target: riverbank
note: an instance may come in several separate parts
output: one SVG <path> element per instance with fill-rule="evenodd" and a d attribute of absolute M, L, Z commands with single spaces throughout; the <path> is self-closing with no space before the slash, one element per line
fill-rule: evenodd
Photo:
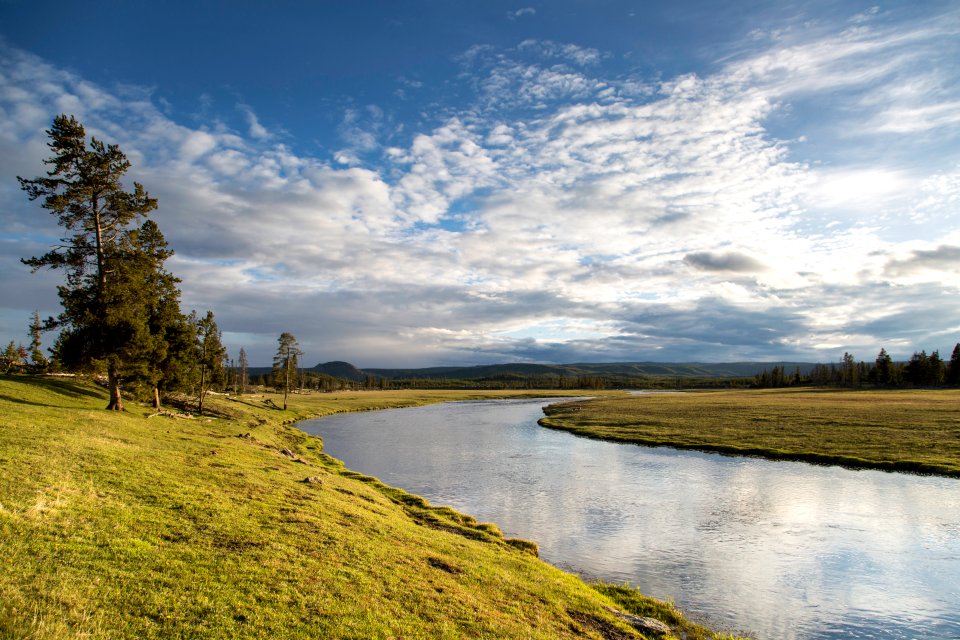
<path fill-rule="evenodd" d="M 864 468 L 936 474 L 960 477 L 960 390 L 843 391 L 811 389 L 777 389 L 773 390 L 746 390 L 599 398 L 583 402 L 554 404 L 546 408 L 541 426 L 569 431 L 582 436 L 652 446 L 661 446 Z"/>
<path fill-rule="evenodd" d="M 345 469 L 341 463 L 323 453 L 321 440 L 299 431 L 289 422 L 336 412 L 416 405 L 447 400 L 530 395 L 481 392 L 364 392 L 291 396 L 286 413 L 271 407 L 276 396 L 213 397 L 205 403 L 213 416 L 200 418 L 170 412 L 155 416 L 150 408 L 130 403 L 123 415 L 104 411 L 106 393 L 80 380 L 16 377 L 0 379 L 0 550 L 0 636 L 40 638 L 193 637 L 216 638 L 385 638 L 389 637 L 640 638 L 623 613 L 656 618 L 669 625 L 675 635 L 696 638 L 723 637 L 691 624 L 670 606 L 621 587 L 588 584 L 535 558 L 533 543 L 505 540 L 499 529 Z"/>

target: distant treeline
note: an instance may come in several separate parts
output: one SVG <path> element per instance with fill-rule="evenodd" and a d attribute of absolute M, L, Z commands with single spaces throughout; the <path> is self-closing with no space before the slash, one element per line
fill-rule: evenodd
<path fill-rule="evenodd" d="M 751 386 L 758 388 L 772 388 L 796 386 L 811 386 L 849 388 L 911 388 L 960 386 L 960 342 L 954 348 L 949 361 L 944 361 L 936 349 L 928 355 L 925 350 L 915 352 L 907 362 L 894 362 L 885 349 L 881 349 L 874 362 L 857 361 L 850 353 L 846 353 L 838 364 L 817 364 L 808 374 L 804 374 L 798 369 L 791 372 L 776 366 L 769 370 L 765 370 L 755 376 Z"/>
<path fill-rule="evenodd" d="M 612 374 L 584 375 L 507 373 L 475 378 L 417 377 L 388 377 L 365 373 L 361 379 L 349 379 L 309 370 L 298 371 L 296 385 L 299 389 L 331 392 L 340 390 L 447 389 L 529 390 L 538 389 L 562 390 L 571 389 L 599 390 L 604 389 L 699 389 L 722 388 L 768 388 L 798 386 L 853 388 L 888 388 L 960 386 L 960 343 L 948 361 L 944 361 L 936 350 L 929 355 L 924 351 L 916 352 L 908 362 L 894 362 L 883 348 L 873 362 L 858 361 L 847 352 L 838 364 L 818 364 L 806 368 L 776 365 L 753 376 L 726 377 L 716 376 L 620 375 Z M 250 376 L 250 384 L 267 388 L 281 388 L 284 383 L 277 370 Z"/>
<path fill-rule="evenodd" d="M 361 380 L 352 380 L 304 371 L 301 389 L 325 391 L 350 390 L 389 390 L 394 389 L 457 390 L 463 389 L 480 390 L 561 390 L 582 389 L 586 390 L 623 389 L 743 388 L 752 386 L 753 378 L 745 377 L 731 378 L 709 377 L 695 378 L 683 377 L 633 376 L 599 375 L 589 376 L 503 374 L 487 377 L 465 379 L 461 378 L 426 377 L 390 378 L 368 374 Z M 278 386 L 272 374 L 251 377 L 252 383 L 270 387 Z"/>
<path fill-rule="evenodd" d="M 363 385 L 353 381 L 307 370 L 295 372 L 293 386 L 299 390 L 307 390 L 331 392 L 341 390 L 351 390 L 363 388 Z M 269 372 L 250 376 L 249 380 L 252 387 L 282 389 L 285 383 L 284 372 L 281 368 L 276 368 Z"/>
<path fill-rule="evenodd" d="M 680 388 L 712 388 L 749 387 L 753 383 L 751 378 L 730 378 L 708 377 L 697 378 L 679 377 L 598 375 L 587 376 L 502 374 L 487 377 L 475 378 L 412 377 L 406 378 L 391 378 L 369 374 L 364 376 L 362 380 L 352 380 L 306 370 L 299 374 L 297 385 L 299 389 L 320 391 L 413 389 L 440 390 L 444 389 L 519 390 L 547 389 L 552 390 L 582 389 L 589 390 L 647 388 L 675 389 Z M 251 376 L 250 381 L 252 385 L 267 388 L 280 388 L 283 383 L 274 371 Z"/>
<path fill-rule="evenodd" d="M 601 377 L 586 377 L 570 378 L 562 376 L 526 376 L 519 374 L 507 374 L 484 378 L 463 379 L 430 377 L 390 378 L 370 374 L 364 375 L 361 380 L 342 378 L 307 370 L 299 373 L 298 384 L 301 389 L 324 391 L 351 390 L 428 389 L 599 389 L 607 387 L 607 382 Z M 278 387 L 281 383 L 274 372 L 251 376 L 251 383 L 265 387 Z"/>

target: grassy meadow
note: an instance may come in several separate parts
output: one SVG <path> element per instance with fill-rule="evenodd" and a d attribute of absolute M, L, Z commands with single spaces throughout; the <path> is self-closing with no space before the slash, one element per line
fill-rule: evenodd
<path fill-rule="evenodd" d="M 618 585 L 590 585 L 535 558 L 535 543 L 505 539 L 497 528 L 353 472 L 322 452 L 322 441 L 287 424 L 292 420 L 338 412 L 413 405 L 448 400 L 522 394 L 429 391 L 361 392 L 291 396 L 289 412 L 272 408 L 277 396 L 212 397 L 207 403 L 213 416 L 152 415 L 152 409 L 129 401 L 127 413 L 106 412 L 106 391 L 78 379 L 9 377 L 0 380 L 0 638 L 643 638 L 621 614 L 655 617 L 669 624 L 674 638 L 721 638 L 686 620 L 672 607 Z"/>
<path fill-rule="evenodd" d="M 960 390 L 910 390 L 854 391 L 804 389 L 774 389 L 658 394 L 599 398 L 585 402 L 556 404 L 548 407 L 541 425 L 566 430 L 583 436 L 655 446 L 666 446 L 860 467 L 960 476 Z"/>

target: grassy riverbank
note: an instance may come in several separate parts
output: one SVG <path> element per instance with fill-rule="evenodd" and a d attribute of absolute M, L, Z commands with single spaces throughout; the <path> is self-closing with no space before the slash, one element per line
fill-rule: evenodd
<path fill-rule="evenodd" d="M 670 624 L 678 637 L 709 638 L 715 635 L 686 621 L 669 606 L 616 587 L 588 584 L 533 557 L 531 543 L 506 540 L 494 524 L 484 524 L 345 469 L 339 461 L 322 454 L 322 442 L 285 423 L 292 420 L 336 412 L 411 405 L 461 398 L 521 395 L 461 392 L 365 392 L 292 396 L 287 413 L 268 406 L 277 396 L 210 399 L 215 417 L 150 416 L 152 409 L 131 403 L 123 415 L 103 411 L 107 395 L 99 388 L 75 379 L 0 378 L 0 637 L 8 638 L 509 638 L 640 637 L 616 612 L 656 617 Z"/>
<path fill-rule="evenodd" d="M 854 391 L 787 389 L 709 392 L 600 398 L 580 403 L 565 403 L 551 406 L 541 424 L 590 437 L 657 446 L 668 446 L 851 466 L 960 476 L 960 390 Z"/>

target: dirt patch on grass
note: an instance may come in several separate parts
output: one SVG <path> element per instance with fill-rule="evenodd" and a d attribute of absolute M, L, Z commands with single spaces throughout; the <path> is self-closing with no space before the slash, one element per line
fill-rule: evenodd
<path fill-rule="evenodd" d="M 598 634 L 606 640 L 635 640 L 639 635 L 622 629 L 611 622 L 602 618 L 586 613 L 575 611 L 568 611 L 568 614 L 573 622 L 570 627 L 574 632 L 586 635 L 591 632 Z"/>
<path fill-rule="evenodd" d="M 462 574 L 463 570 L 439 558 L 433 557 L 427 558 L 427 563 L 432 567 L 454 575 Z"/>

